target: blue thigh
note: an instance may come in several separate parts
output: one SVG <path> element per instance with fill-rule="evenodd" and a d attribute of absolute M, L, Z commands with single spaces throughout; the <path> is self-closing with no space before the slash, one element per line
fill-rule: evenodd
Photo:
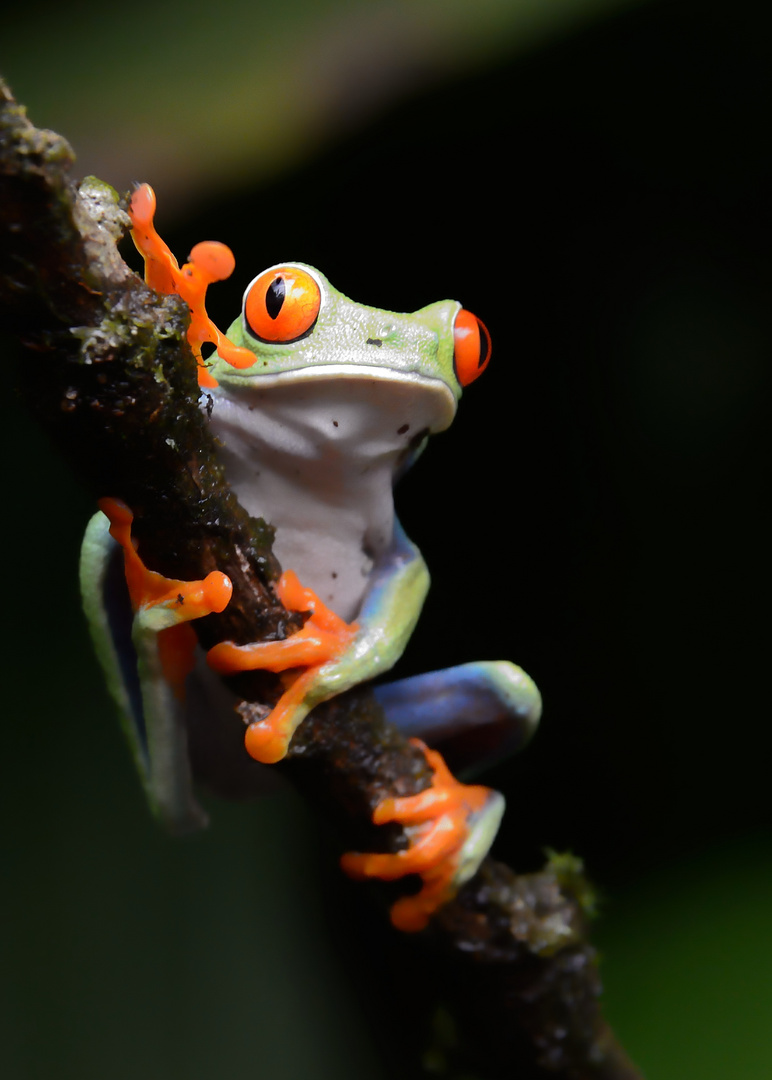
<path fill-rule="evenodd" d="M 518 750 L 526 743 L 537 726 L 541 711 L 541 698 L 537 687 L 526 673 L 511 662 L 475 662 L 382 685 L 375 688 L 375 695 L 390 720 L 409 736 L 418 736 L 464 765 L 479 767 L 492 763 Z"/>

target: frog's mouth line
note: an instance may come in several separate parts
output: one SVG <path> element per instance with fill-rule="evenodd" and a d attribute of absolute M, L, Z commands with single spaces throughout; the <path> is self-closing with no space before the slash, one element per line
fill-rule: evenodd
<path fill-rule="evenodd" d="M 339 363 L 335 364 L 316 364 L 269 374 L 258 374 L 249 369 L 237 373 L 238 377 L 230 376 L 227 393 L 249 393 L 305 383 L 342 380 L 360 383 L 404 384 L 416 388 L 416 392 L 434 395 L 438 406 L 438 420 L 431 430 L 440 432 L 451 424 L 457 409 L 457 401 L 451 390 L 443 380 L 415 372 L 397 370 L 369 365 Z"/>

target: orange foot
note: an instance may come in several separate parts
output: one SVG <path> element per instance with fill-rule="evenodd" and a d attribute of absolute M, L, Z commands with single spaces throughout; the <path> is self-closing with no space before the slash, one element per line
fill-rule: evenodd
<path fill-rule="evenodd" d="M 410 932 L 422 930 L 436 910 L 453 896 L 462 883 L 472 877 L 491 844 L 503 812 L 503 797 L 490 788 L 462 784 L 453 777 L 440 754 L 427 748 L 420 739 L 410 739 L 411 743 L 421 749 L 434 772 L 431 787 L 413 796 L 383 799 L 375 809 L 371 818 L 375 824 L 397 822 L 403 825 L 410 841 L 408 849 L 392 854 L 345 853 L 341 859 L 342 869 L 350 876 L 359 879 L 375 877 L 385 880 L 395 880 L 409 874 L 418 874 L 424 883 L 417 895 L 402 897 L 391 908 L 391 921 L 397 929 Z"/>
<path fill-rule="evenodd" d="M 193 668 L 196 636 L 189 622 L 204 615 L 222 611 L 228 604 L 232 591 L 231 579 L 219 571 L 213 571 L 203 580 L 184 581 L 170 578 L 147 568 L 135 549 L 131 536 L 132 512 L 124 502 L 113 498 L 102 498 L 97 505 L 110 521 L 110 534 L 123 548 L 126 581 L 133 610 L 148 631 L 157 633 L 159 654 L 164 676 L 181 700 L 184 695 L 185 678 Z"/>
<path fill-rule="evenodd" d="M 230 249 L 224 244 L 214 241 L 202 242 L 194 246 L 189 257 L 190 261 L 181 268 L 171 251 L 155 229 L 154 220 L 156 201 L 153 189 L 147 184 L 142 184 L 135 191 L 130 201 L 129 214 L 132 224 L 132 236 L 135 245 L 144 258 L 146 283 L 161 293 L 179 295 L 190 308 L 191 319 L 187 337 L 198 363 L 199 385 L 209 388 L 217 386 L 217 382 L 205 366 L 201 353 L 201 345 L 206 342 L 214 344 L 220 357 L 236 368 L 246 368 L 254 364 L 257 358 L 251 350 L 236 346 L 219 330 L 208 316 L 205 307 L 205 297 L 208 286 L 215 281 L 223 280 L 231 275 L 235 267 L 235 259 Z"/>
<path fill-rule="evenodd" d="M 264 764 L 273 764 L 285 756 L 293 734 L 312 706 L 323 698 L 308 702 L 309 692 L 317 680 L 320 667 L 339 657 L 350 643 L 358 629 L 357 623 L 347 624 L 325 605 L 311 589 L 303 587 L 293 571 L 285 571 L 275 591 L 287 610 L 312 612 L 302 629 L 281 641 L 252 643 L 240 646 L 230 642 L 223 642 L 213 647 L 207 654 L 208 663 L 218 673 L 228 675 L 249 670 L 266 670 L 285 673 L 282 680 L 286 690 L 268 717 L 248 725 L 245 740 L 246 749 L 253 758 Z"/>

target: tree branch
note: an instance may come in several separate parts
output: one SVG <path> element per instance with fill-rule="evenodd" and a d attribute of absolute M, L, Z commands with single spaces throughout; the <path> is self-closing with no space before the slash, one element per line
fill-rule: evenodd
<path fill-rule="evenodd" d="M 76 184 L 67 177 L 74 155 L 61 136 L 34 128 L 0 82 L 0 299 L 24 346 L 20 383 L 25 401 L 95 497 L 118 496 L 131 507 L 143 560 L 152 568 L 175 578 L 198 578 L 217 568 L 234 581 L 233 599 L 224 612 L 193 624 L 204 648 L 227 638 L 239 642 L 282 638 L 297 629 L 302 618 L 283 609 L 270 588 L 279 571 L 271 551 L 272 529 L 245 514 L 227 485 L 199 400 L 194 361 L 185 338 L 187 311 L 179 298 L 156 295 L 123 263 L 116 246 L 129 221 L 113 189 L 93 177 Z M 443 907 L 422 934 L 400 938 L 405 984 L 420 983 L 450 1015 L 460 1040 L 451 1065 L 494 1080 L 500 1077 L 632 1080 L 638 1076 L 601 1017 L 596 955 L 587 938 L 588 889 L 577 860 L 553 857 L 541 873 L 519 876 L 489 858 L 453 901 Z M 301 727 L 281 768 L 333 823 L 347 849 L 396 851 L 407 843 L 400 828 L 372 826 L 371 811 L 385 795 L 412 795 L 429 785 L 430 774 L 422 754 L 387 722 L 367 690 L 359 688 L 316 708 Z M 206 732 L 193 766 L 224 793 L 238 794 L 240 777 L 250 766 L 237 733 Z M 275 675 L 256 673 L 238 677 L 237 690 L 246 702 L 274 703 L 279 690 Z"/>

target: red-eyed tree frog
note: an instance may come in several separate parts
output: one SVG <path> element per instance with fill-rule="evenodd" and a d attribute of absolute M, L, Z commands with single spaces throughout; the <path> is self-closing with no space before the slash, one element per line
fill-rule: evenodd
<path fill-rule="evenodd" d="M 300 262 L 270 266 L 246 287 L 241 313 L 224 336 L 208 320 L 203 303 L 207 283 L 230 274 L 234 261 L 225 245 L 199 244 L 181 269 L 154 229 L 154 194 L 146 184 L 136 191 L 131 206 L 134 240 L 145 259 L 148 284 L 184 296 L 192 311 L 189 338 L 198 359 L 212 428 L 219 441 L 227 476 L 245 510 L 275 526 L 274 552 L 285 569 L 276 591 L 288 609 L 312 612 L 302 630 L 283 641 L 248 645 L 221 642 L 185 677 L 173 660 L 187 621 L 228 604 L 231 587 L 225 575 L 212 574 L 203 582 L 171 581 L 146 569 L 130 538 L 132 511 L 116 499 L 104 499 L 86 531 L 81 564 L 82 598 L 96 644 L 151 803 L 159 817 L 176 830 L 197 825 L 204 819 L 192 792 L 186 730 L 192 710 L 232 708 L 238 700 L 221 685 L 220 676 L 258 667 L 282 672 L 286 692 L 271 712 L 246 728 L 246 751 L 263 765 L 282 759 L 299 724 L 316 704 L 388 671 L 401 655 L 417 622 L 430 583 L 426 564 L 395 518 L 392 484 L 418 457 L 429 435 L 449 427 L 463 390 L 486 369 L 491 345 L 485 325 L 456 301 L 440 301 L 407 315 L 356 304 L 336 290 L 320 272 Z M 439 753 L 420 744 L 434 773 L 433 786 L 415 797 L 383 800 L 374 813 L 375 822 L 397 821 L 407 828 L 411 847 L 396 855 L 347 854 L 342 865 L 351 876 L 393 878 L 416 872 L 424 879 L 421 892 L 396 903 L 391 919 L 404 930 L 422 929 L 435 909 L 475 872 L 494 838 L 504 808 L 501 794 L 454 780 Z M 479 662 L 379 686 L 375 692 L 389 719 L 408 735 L 444 745 L 475 730 L 487 756 L 497 757 L 523 745 L 538 723 L 542 704 L 536 686 L 521 669 L 508 662 Z M 208 339 L 218 351 L 204 364 L 200 344 Z"/>

